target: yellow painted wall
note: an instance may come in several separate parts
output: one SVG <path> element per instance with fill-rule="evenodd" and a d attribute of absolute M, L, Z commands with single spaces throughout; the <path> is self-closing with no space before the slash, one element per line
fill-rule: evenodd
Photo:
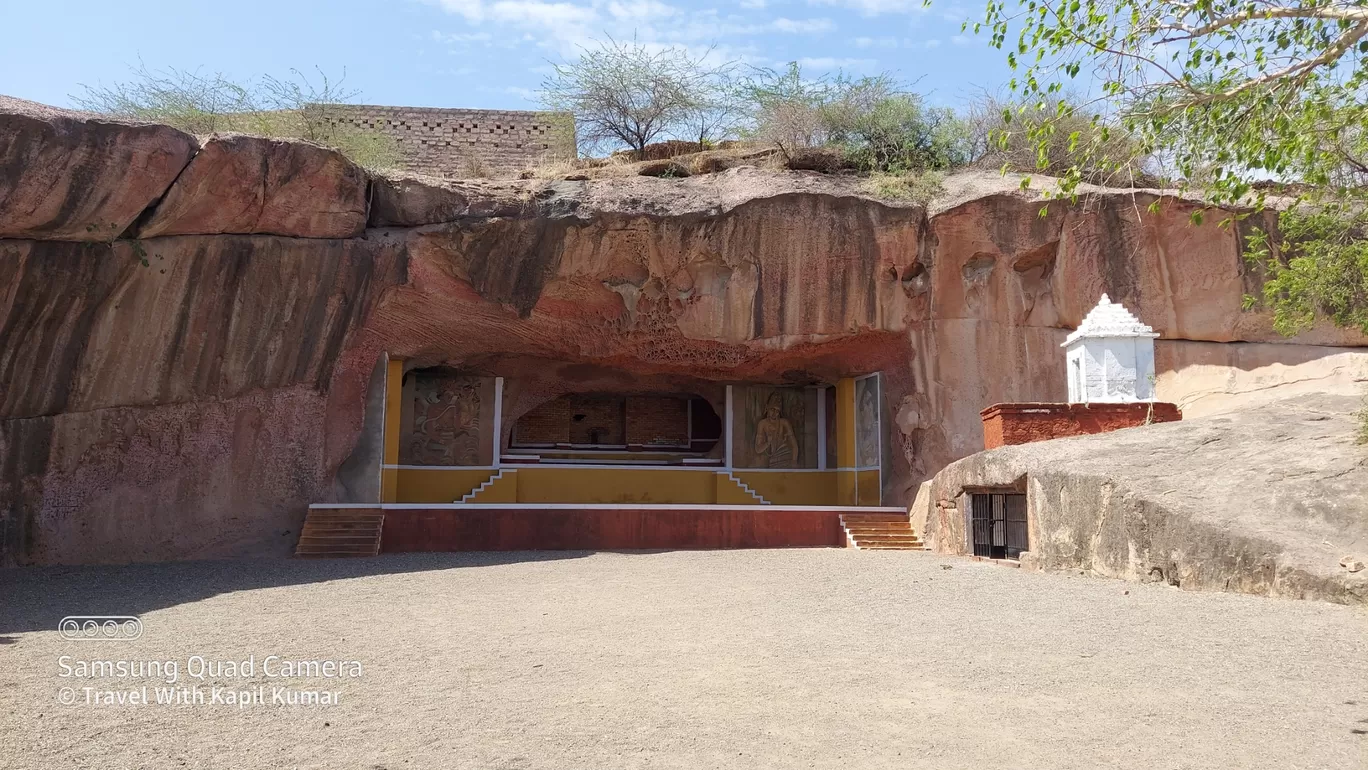
<path fill-rule="evenodd" d="M 382 432 L 383 449 L 382 454 L 381 485 L 381 502 L 395 502 L 399 500 L 398 470 L 389 466 L 398 465 L 402 414 L 402 392 L 403 360 L 392 358 L 387 361 L 384 414 Z"/>
<path fill-rule="evenodd" d="M 446 468 L 424 469 L 403 468 L 390 470 L 397 477 L 397 497 L 391 502 L 416 503 L 451 503 L 457 501 L 490 478 L 495 473 L 488 469 L 450 469 Z"/>
<path fill-rule="evenodd" d="M 857 505 L 868 506 L 882 505 L 880 483 L 880 473 L 878 469 L 873 470 L 862 470 L 855 473 L 857 480 Z"/>
<path fill-rule="evenodd" d="M 517 484 L 518 502 L 533 503 L 643 503 L 710 504 L 716 500 L 716 484 L 713 472 L 696 470 L 645 469 L 542 468 L 531 466 L 518 469 L 519 478 Z"/>
<path fill-rule="evenodd" d="M 735 470 L 734 475 L 772 504 L 781 505 L 837 505 L 837 471 L 825 471 L 793 473 Z"/>
<path fill-rule="evenodd" d="M 512 447 L 504 451 L 504 455 L 536 455 L 541 457 L 543 463 L 553 463 L 565 460 L 573 460 L 606 464 L 624 460 L 643 460 L 677 462 L 685 458 L 697 457 L 696 454 L 685 452 L 668 452 L 664 450 L 647 450 L 640 452 L 609 452 L 605 451 L 597 452 L 527 448 Z"/>
<path fill-rule="evenodd" d="M 751 505 L 760 504 L 725 473 L 706 470 L 654 469 L 557 468 L 529 466 L 516 469 L 508 468 L 470 503 L 630 503 Z M 853 501 L 845 504 L 879 505 L 878 471 L 837 471 L 791 473 L 736 470 L 735 476 L 773 505 L 838 505 L 838 482 L 846 479 Z M 406 503 L 454 503 L 496 475 L 488 469 L 392 469 L 396 479 L 396 501 Z M 858 477 L 858 503 L 855 496 Z"/>

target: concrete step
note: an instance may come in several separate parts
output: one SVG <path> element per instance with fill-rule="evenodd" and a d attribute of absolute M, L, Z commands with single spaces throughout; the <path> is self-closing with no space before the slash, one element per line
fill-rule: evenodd
<path fill-rule="evenodd" d="M 312 514 L 306 517 L 306 521 L 317 523 L 348 524 L 360 524 L 377 523 L 383 521 L 383 514 L 344 516 L 332 516 L 334 515 L 316 516 Z"/>
<path fill-rule="evenodd" d="M 896 544 L 875 544 L 873 545 L 866 545 L 856 546 L 861 550 L 893 550 L 916 551 L 926 550 L 919 545 L 917 546 Z"/>
<path fill-rule="evenodd" d="M 909 517 L 905 514 L 888 513 L 886 514 L 842 514 L 841 518 L 846 523 L 887 522 L 905 522 L 909 521 Z"/>
<path fill-rule="evenodd" d="M 319 558 L 333 558 L 373 556 L 378 553 L 383 527 L 384 515 L 382 511 L 360 510 L 311 509 L 306 516 L 295 552 L 296 557 Z"/>
<path fill-rule="evenodd" d="M 329 533 L 344 534 L 360 532 L 364 533 L 378 531 L 382 526 L 382 522 L 349 524 L 325 523 L 306 522 L 301 531 L 305 533 Z"/>
<path fill-rule="evenodd" d="M 366 546 L 374 544 L 376 538 L 374 534 L 369 535 L 349 536 L 326 536 L 306 535 L 300 536 L 298 545 L 326 545 L 349 546 L 353 545 Z"/>

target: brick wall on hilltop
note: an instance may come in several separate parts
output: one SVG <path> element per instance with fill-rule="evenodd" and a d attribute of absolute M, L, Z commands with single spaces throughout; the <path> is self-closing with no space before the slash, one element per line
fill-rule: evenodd
<path fill-rule="evenodd" d="M 573 117 L 564 113 L 350 105 L 328 105 L 327 120 L 334 124 L 380 133 L 397 141 L 407 171 L 456 178 L 485 176 L 509 178 L 546 160 L 573 159 L 576 155 Z"/>

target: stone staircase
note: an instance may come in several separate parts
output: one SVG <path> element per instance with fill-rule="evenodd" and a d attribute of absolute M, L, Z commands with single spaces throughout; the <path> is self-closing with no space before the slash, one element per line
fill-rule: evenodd
<path fill-rule="evenodd" d="M 512 503 L 517 501 L 516 482 L 517 470 L 501 469 L 494 473 L 484 482 L 455 502 L 467 504 L 472 503 Z"/>
<path fill-rule="evenodd" d="M 332 558 L 376 556 L 379 552 L 384 514 L 382 510 L 364 508 L 360 509 L 309 509 L 295 552 L 295 557 L 318 558 Z"/>
<path fill-rule="evenodd" d="M 908 514 L 891 513 L 842 513 L 840 519 L 846 533 L 848 546 L 860 549 L 900 550 L 924 550 L 924 545 L 914 531 Z"/>
<path fill-rule="evenodd" d="M 757 504 L 767 505 L 771 504 L 770 502 L 733 473 L 729 472 L 727 474 L 734 483 L 746 494 L 755 500 Z"/>

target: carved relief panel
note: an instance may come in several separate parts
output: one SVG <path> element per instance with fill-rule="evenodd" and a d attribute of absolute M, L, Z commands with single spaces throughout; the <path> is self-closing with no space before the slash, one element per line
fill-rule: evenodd
<path fill-rule="evenodd" d="M 812 389 L 757 386 L 739 386 L 734 389 L 734 429 L 733 460 L 736 467 L 750 468 L 792 469 L 816 467 L 816 391 Z"/>
<path fill-rule="evenodd" d="M 489 388 L 484 378 L 462 376 L 438 370 L 418 370 L 407 375 L 404 391 L 406 411 L 400 449 L 400 464 L 450 466 L 486 464 L 487 433 L 492 432 L 492 405 L 484 392 Z"/>

